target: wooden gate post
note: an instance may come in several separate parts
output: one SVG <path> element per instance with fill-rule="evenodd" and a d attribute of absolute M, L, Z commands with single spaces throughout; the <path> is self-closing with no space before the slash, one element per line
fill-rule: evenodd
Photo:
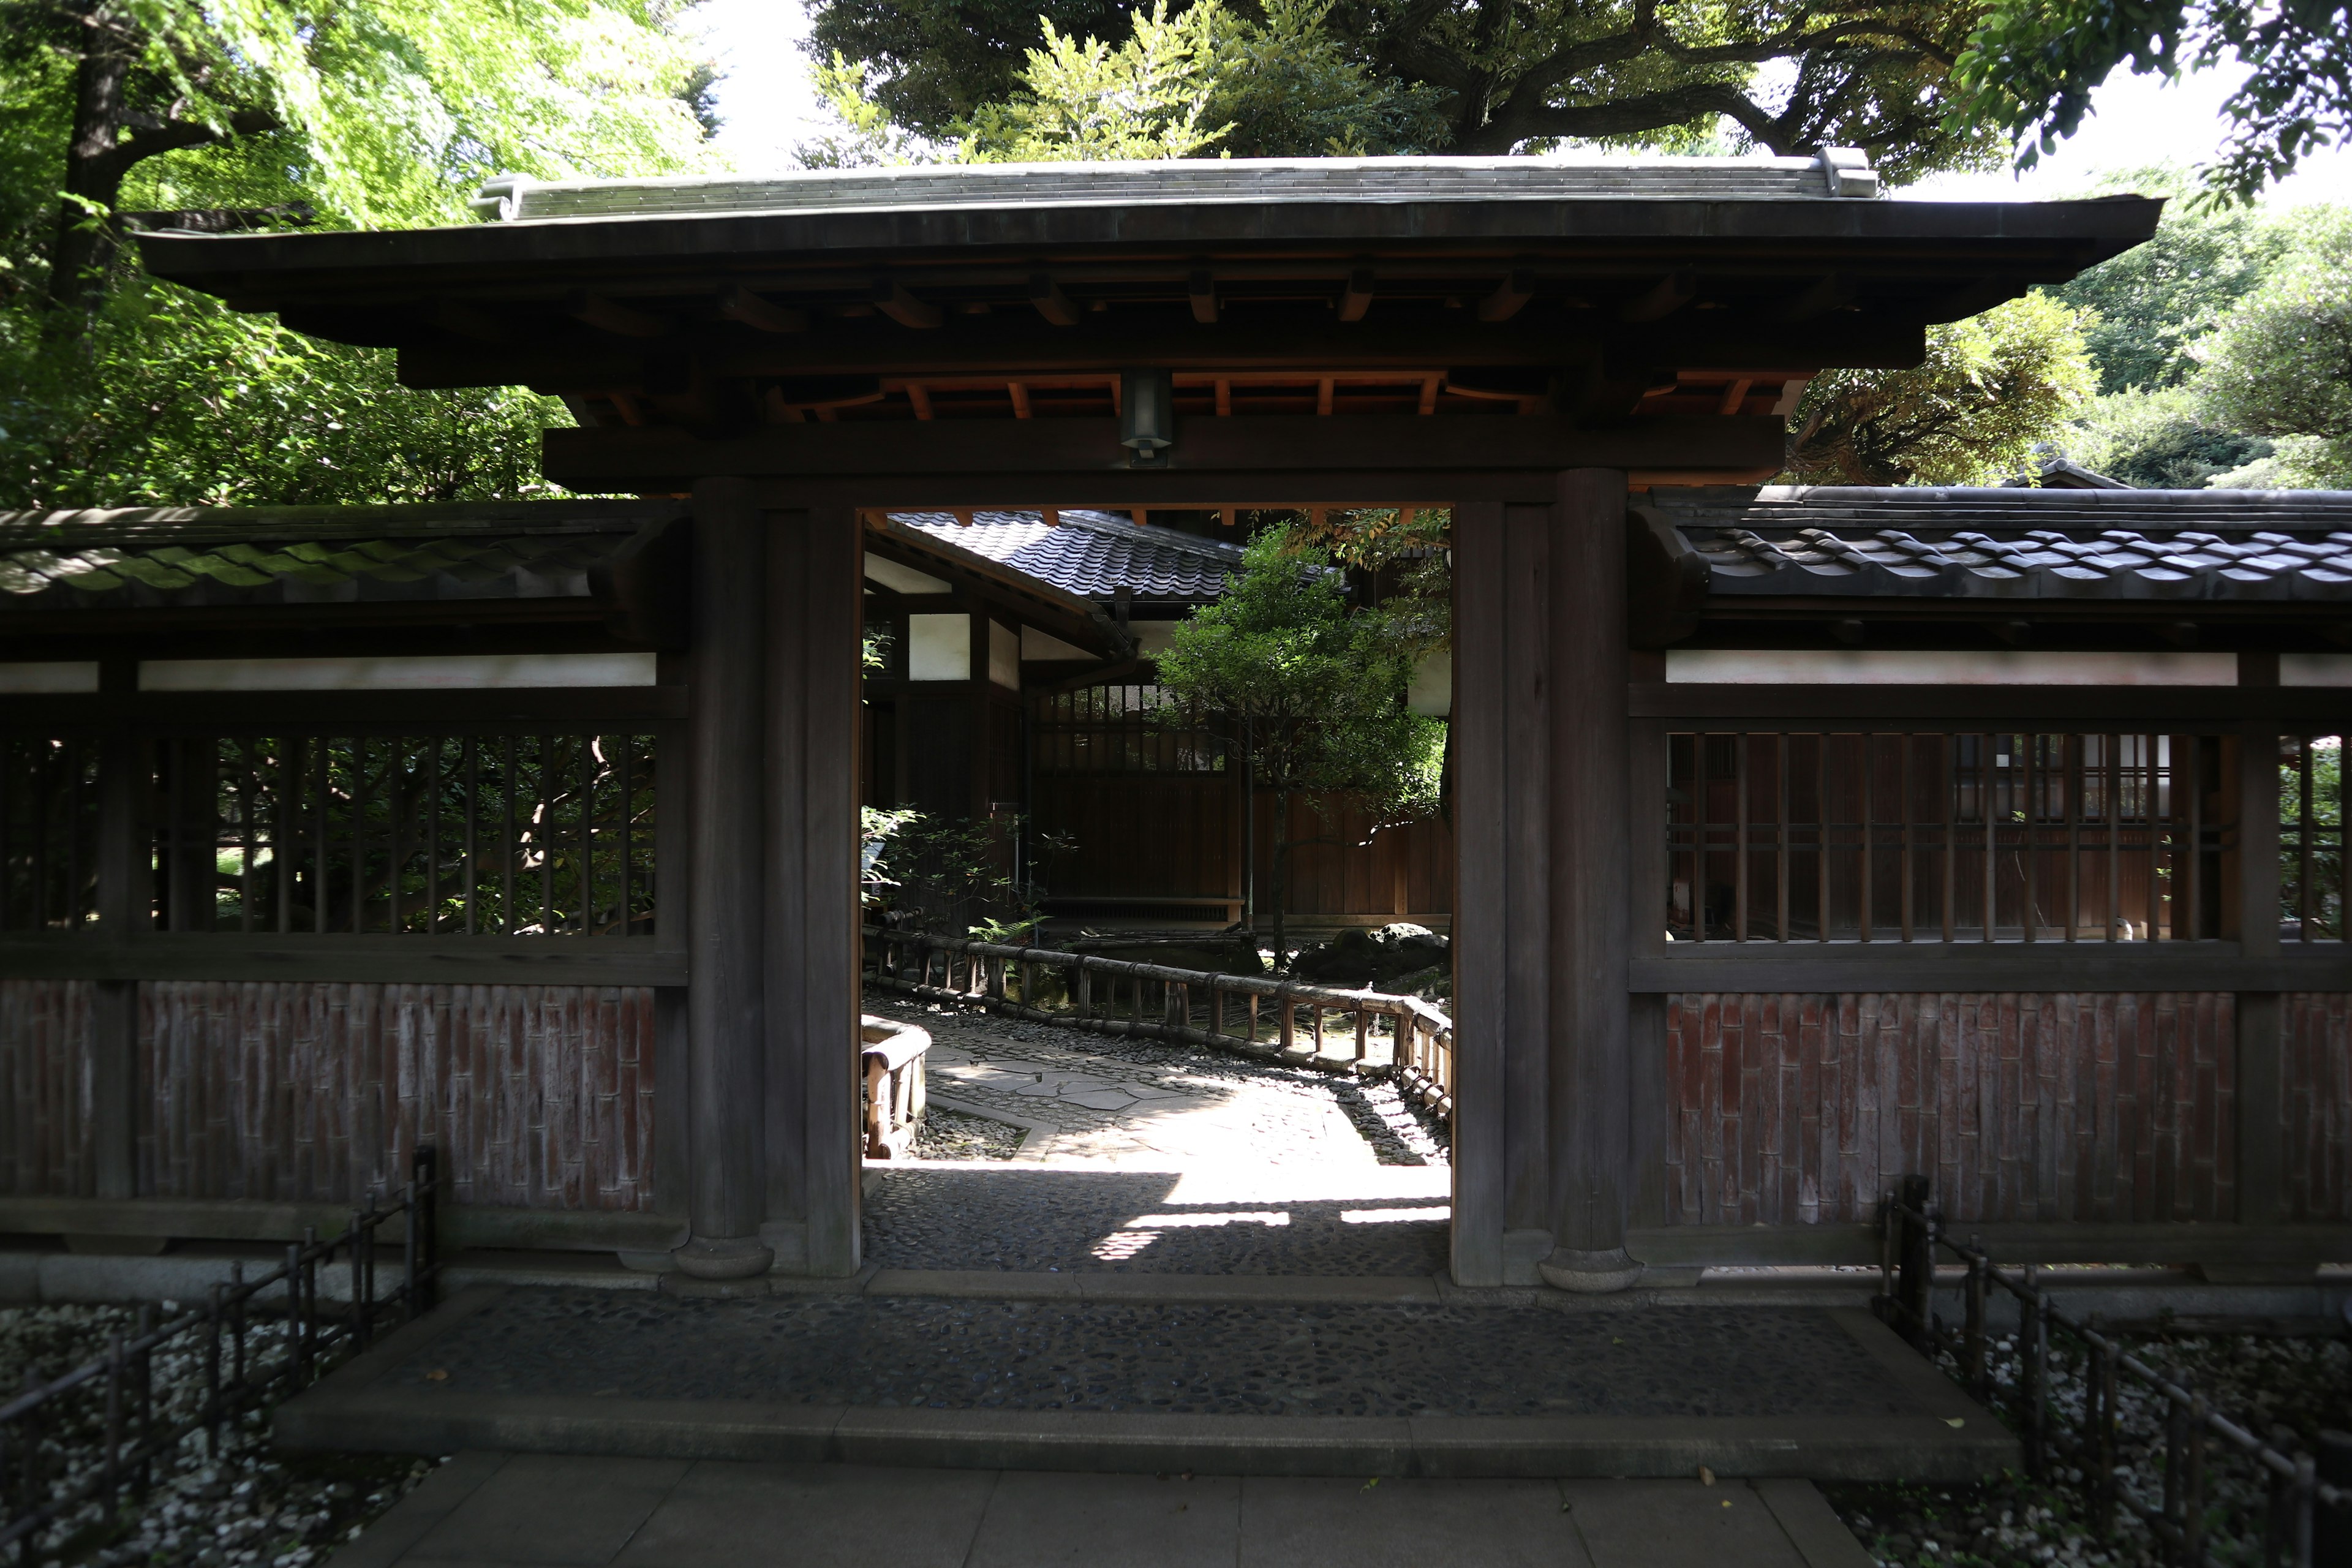
<path fill-rule="evenodd" d="M 1627 875 L 1625 478 L 1619 469 L 1567 471 L 1550 506 L 1462 505 L 1455 511 L 1454 816 L 1457 837 L 1454 1276 L 1465 1286 L 1538 1281 L 1585 1291 L 1624 1289 L 1642 1272 L 1624 1252 L 1626 1209 L 1633 1189 L 1625 890 Z"/>
<path fill-rule="evenodd" d="M 761 1230 L 782 1272 L 845 1277 L 859 1268 L 860 936 L 858 905 L 862 535 L 856 512 L 845 505 L 768 513 L 766 591 L 770 613 L 764 796 L 766 806 L 766 1222 Z"/>
<path fill-rule="evenodd" d="M 690 798 L 688 1059 L 689 1237 L 672 1255 L 681 1273 L 702 1280 L 740 1280 L 768 1272 L 774 1256 L 761 1234 L 764 1207 L 762 1125 L 765 1023 L 762 877 L 766 590 L 764 523 L 748 483 L 716 478 L 694 486 L 688 768 Z"/>

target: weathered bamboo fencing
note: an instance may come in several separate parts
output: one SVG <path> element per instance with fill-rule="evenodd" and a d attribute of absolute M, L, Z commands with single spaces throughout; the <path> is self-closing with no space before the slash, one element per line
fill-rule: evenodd
<path fill-rule="evenodd" d="M 1454 1090 L 1453 1024 L 1445 1014 L 1418 998 L 1366 991 L 1348 991 L 1257 977 L 1187 970 L 1078 953 L 867 927 L 868 978 L 886 988 L 961 1005 L 979 1005 L 1007 1016 L 1111 1034 L 1159 1038 L 1310 1065 L 1345 1065 L 1361 1077 L 1393 1077 L 1402 1089 L 1436 1114 L 1450 1119 Z M 1335 1034 L 1343 1045 L 1352 1034 L 1352 1054 L 1331 1049 Z M 1388 1061 L 1374 1060 L 1375 1043 L 1387 1046 Z"/>
<path fill-rule="evenodd" d="M 2238 1526 L 2259 1542 L 2264 1568 L 2352 1568 L 2352 1437 L 2324 1433 L 2322 1455 L 2287 1455 L 2221 1412 L 2178 1377 L 2150 1366 L 2091 1321 L 2082 1323 L 2058 1309 L 2030 1264 L 2019 1276 L 1997 1267 L 1974 1240 L 1964 1247 L 1946 1234 L 1926 1175 L 1906 1175 L 1882 1202 L 1880 1316 L 1927 1356 L 1949 1355 L 1958 1376 L 1982 1404 L 2000 1396 L 2020 1430 L 2028 1472 L 2044 1482 L 2077 1477 L 2099 1538 L 2112 1542 L 2120 1520 L 2131 1518 L 2156 1538 L 2163 1561 L 2176 1568 L 2199 1568 L 2242 1558 L 2215 1550 L 2217 1527 Z M 2143 1498 L 2126 1481 L 2121 1392 L 2161 1408 L 2161 1490 Z M 1988 1299 L 1996 1289 L 2014 1298 L 2020 1310 L 2015 1384 L 2003 1397 L 1992 1366 Z M 2259 1520 L 2237 1519 L 2210 1482 L 2215 1462 L 2228 1457 L 2246 1468 L 2262 1494 Z M 1940 1246 L 1966 1265 L 1963 1322 L 1955 1333 L 1933 1309 L 1936 1250 Z M 2064 1420 L 2053 1384 L 2064 1371 L 2052 1346 L 2060 1333 L 2079 1349 L 2084 1362 L 2083 1415 L 2078 1426 Z"/>

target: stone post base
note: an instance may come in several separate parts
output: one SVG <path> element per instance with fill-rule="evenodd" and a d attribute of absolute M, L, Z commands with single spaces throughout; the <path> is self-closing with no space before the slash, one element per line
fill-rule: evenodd
<path fill-rule="evenodd" d="M 698 1279 L 724 1281 L 744 1279 L 766 1274 L 773 1263 L 773 1252 L 756 1237 L 716 1238 L 694 1237 L 670 1253 L 680 1273 Z"/>
<path fill-rule="evenodd" d="M 1557 1288 L 1579 1293 L 1611 1293 L 1625 1289 L 1635 1284 L 1644 1272 L 1643 1265 L 1631 1258 L 1622 1247 L 1599 1251 L 1588 1251 L 1559 1247 L 1538 1264 L 1538 1270 L 1545 1281 Z"/>

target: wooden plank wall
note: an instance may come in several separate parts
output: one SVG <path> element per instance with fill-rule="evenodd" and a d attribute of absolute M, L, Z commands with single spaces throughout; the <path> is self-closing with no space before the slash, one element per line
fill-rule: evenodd
<path fill-rule="evenodd" d="M 655 998 L 649 987 L 167 982 L 141 984 L 139 1043 L 143 1085 L 138 1183 L 142 1196 L 349 1203 L 362 1200 L 373 1185 L 404 1181 L 410 1152 L 422 1138 L 438 1144 L 454 1203 L 571 1209 L 639 1210 L 653 1206 Z"/>
<path fill-rule="evenodd" d="M 1452 828 L 1441 816 L 1381 831 L 1363 843 L 1370 820 L 1351 802 L 1337 805 L 1327 821 L 1307 799 L 1292 798 L 1288 827 L 1295 840 L 1330 838 L 1336 843 L 1300 843 L 1293 852 L 1286 902 L 1291 917 L 1375 923 L 1437 916 L 1449 922 L 1454 903 L 1454 844 Z M 1258 886 L 1263 897 L 1272 888 L 1275 797 L 1261 791 L 1257 805 L 1256 842 Z"/>
<path fill-rule="evenodd" d="M 0 978 L 0 1196 L 91 1196 L 96 1191 L 90 1036 L 92 984 L 86 981 Z"/>
<path fill-rule="evenodd" d="M 1868 1221 L 1878 1194 L 1898 1174 L 1925 1171 L 1953 1223 L 2004 1221 L 2157 1222 L 2235 1218 L 2234 996 L 2224 993 L 2077 994 L 1680 994 L 1667 998 L 1665 1050 L 1672 1120 L 1665 1142 L 1667 1223 L 1778 1225 Z"/>
<path fill-rule="evenodd" d="M 1041 878 L 1051 895 L 1065 898 L 1238 898 L 1241 847 L 1235 786 L 1223 773 L 1039 773 L 1033 782 L 1032 819 L 1036 833 L 1069 835 L 1078 845 L 1076 854 L 1052 858 L 1042 867 Z"/>
<path fill-rule="evenodd" d="M 2305 993 L 2284 996 L 2282 1197 L 2285 1218 L 2292 1220 L 2352 1221 L 2352 994 Z"/>

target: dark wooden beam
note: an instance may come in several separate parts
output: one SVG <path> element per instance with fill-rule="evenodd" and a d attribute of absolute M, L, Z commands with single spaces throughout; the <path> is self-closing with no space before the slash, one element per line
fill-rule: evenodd
<path fill-rule="evenodd" d="M 592 725 L 679 719 L 686 714 L 687 697 L 682 686 L 612 688 L 320 691 L 151 692 L 98 696 L 0 696 L 0 725 L 75 733 L 124 722 L 152 729 L 253 731 L 278 725 L 411 726 L 429 723 L 478 728 L 513 724 Z"/>
<path fill-rule="evenodd" d="M 1202 268 L 1190 273 L 1187 283 L 1187 295 L 1192 316 L 1195 322 L 1203 325 L 1213 325 L 1219 321 L 1219 305 L 1214 274 Z"/>
<path fill-rule="evenodd" d="M 1618 311 L 1622 321 L 1633 323 L 1647 323 L 1664 319 L 1680 310 L 1696 296 L 1697 285 L 1695 275 L 1689 269 L 1679 269 L 1659 279 L 1654 286 L 1624 303 Z"/>
<path fill-rule="evenodd" d="M 1805 289 L 1785 299 L 1774 310 L 1775 319 L 1785 321 L 1807 321 L 1853 303 L 1856 296 L 1855 281 L 1850 273 L 1835 272 L 1824 276 Z"/>
<path fill-rule="evenodd" d="M 1531 272 L 1523 269 L 1511 272 L 1477 303 L 1475 314 L 1480 322 L 1494 324 L 1507 321 L 1517 315 L 1534 296 L 1536 285 Z"/>
<path fill-rule="evenodd" d="M 2242 992 L 2337 991 L 2352 988 L 2352 957 L 2321 952 L 2262 958 L 2242 954 L 2237 942 L 2117 942 L 1874 943 L 1675 943 L 1670 955 L 1634 959 L 1627 964 L 1627 989 L 1645 993 L 1856 993 L 2080 992 L 2150 990 Z"/>
<path fill-rule="evenodd" d="M 668 336 L 673 329 L 666 318 L 618 303 L 598 293 L 576 292 L 566 298 L 563 313 L 599 331 L 620 336 L 643 339 L 657 339 Z"/>
<path fill-rule="evenodd" d="M 1919 363 L 1925 334 L 1916 321 L 1836 311 L 1805 323 L 1776 323 L 1745 312 L 1708 311 L 1639 331 L 1595 318 L 1595 312 L 1551 313 L 1538 305 L 1525 321 L 1466 320 L 1475 312 L 1388 310 L 1360 322 L 1339 322 L 1332 311 L 1255 324 L 1247 338 L 1169 310 L 1135 318 L 1121 310 L 1087 314 L 1076 327 L 1052 327 L 1013 312 L 955 318 L 940 331 L 913 333 L 883 329 L 871 322 L 816 321 L 805 335 L 733 333 L 681 348 L 705 374 L 720 379 L 812 375 L 983 375 L 997 377 L 1117 373 L 1123 365 L 1148 364 L 1182 372 L 1386 369 L 1404 371 L 1480 365 L 1554 367 L 1602 356 L 1613 374 L 1622 359 L 1635 380 L 1655 368 L 1772 368 L 1807 374 L 1827 367 L 1901 368 Z M 678 363 L 675 356 L 630 352 L 617 344 L 474 344 L 446 339 L 399 348 L 402 384 L 425 389 L 521 384 L 552 394 L 649 393 Z"/>
<path fill-rule="evenodd" d="M 652 939 L 255 935 L 226 933 L 147 933 L 126 939 L 13 935 L 0 938 L 0 974 L 14 978 L 86 979 L 106 983 L 191 980 L 244 983 L 457 984 L 683 985 L 688 978 L 688 955 L 674 944 L 657 945 Z"/>
<path fill-rule="evenodd" d="M 1065 293 L 1051 275 L 1041 272 L 1034 275 L 1028 282 L 1028 299 L 1041 319 L 1058 327 L 1075 327 L 1082 318 L 1079 310 Z"/>
<path fill-rule="evenodd" d="M 941 327 L 946 314 L 939 305 L 917 298 L 894 279 L 881 277 L 873 283 L 870 300 L 877 310 L 904 327 L 928 330 Z"/>
<path fill-rule="evenodd" d="M 800 333 L 808 330 L 809 319 L 804 310 L 777 305 L 746 288 L 736 286 L 724 290 L 719 295 L 718 309 L 723 317 L 757 331 L 778 334 Z"/>
<path fill-rule="evenodd" d="M 1209 418 L 1182 420 L 1155 477 L 1213 470 L 1234 473 L 1351 469 L 1464 471 L 1581 466 L 1769 474 L 1783 460 L 1784 423 L 1770 416 L 1665 416 L 1592 430 L 1555 416 L 1429 417 L 1409 415 Z M 708 474 L 868 477 L 887 491 L 889 480 L 935 474 L 1131 474 L 1111 419 L 1071 418 L 996 422 L 953 421 L 772 427 L 735 439 L 698 441 L 677 431 L 656 429 L 555 429 L 545 436 L 543 467 L 550 479 L 583 489 L 675 489 Z M 896 494 L 876 494 L 869 504 L 904 504 Z"/>
<path fill-rule="evenodd" d="M 1985 686 L 1830 685 L 1722 685 L 1635 683 L 1629 690 L 1629 710 L 1636 718 L 1680 719 L 1694 723 L 1772 727 L 1822 721 L 1867 721 L 1894 730 L 1933 731 L 1990 721 L 2090 725 L 2175 724 L 2218 731 L 2248 719 L 2275 720 L 2294 724 L 2340 724 L 2352 702 L 2345 691 L 2325 688 Z"/>

